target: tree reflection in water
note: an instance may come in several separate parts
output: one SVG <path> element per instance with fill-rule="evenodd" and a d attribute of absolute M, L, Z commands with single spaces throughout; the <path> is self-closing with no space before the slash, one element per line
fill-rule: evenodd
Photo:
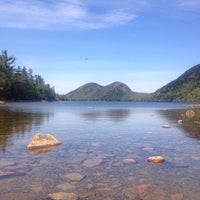
<path fill-rule="evenodd" d="M 25 134 L 26 133 L 30 133 L 32 129 L 33 126 L 36 126 L 41 124 L 51 116 L 53 114 L 47 113 L 39 113 L 12 111 L 1 108 L 0 111 L 0 151 L 6 152 L 6 147 L 12 144 L 15 137 L 20 135 L 21 136 Z"/>
<path fill-rule="evenodd" d="M 170 110 L 161 110 L 157 111 L 164 117 L 168 119 L 167 120 L 171 121 L 172 123 L 176 123 L 177 121 L 177 127 L 181 129 L 186 135 L 186 136 L 200 140 L 200 109 L 191 109 L 194 111 L 195 115 L 190 117 L 189 118 L 186 114 L 187 110 L 179 110 L 174 109 Z M 182 120 L 182 124 L 178 124 L 178 120 Z"/>

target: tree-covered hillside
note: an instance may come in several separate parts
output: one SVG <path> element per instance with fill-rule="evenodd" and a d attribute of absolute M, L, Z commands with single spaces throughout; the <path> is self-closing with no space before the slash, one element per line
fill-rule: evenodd
<path fill-rule="evenodd" d="M 53 87 L 50 87 L 50 85 L 45 83 L 44 79 L 39 75 L 33 75 L 32 70 L 25 67 L 18 66 L 17 67 L 15 62 L 16 58 L 13 56 L 9 56 L 6 50 L 3 50 L 0 55 L 0 99 L 3 100 L 46 100 L 50 101 L 55 100 L 56 95 Z"/>
<path fill-rule="evenodd" d="M 94 83 L 88 83 L 83 85 L 77 89 L 67 94 L 62 96 L 62 100 L 86 100 L 105 101 L 146 101 L 150 100 L 151 96 L 151 94 L 149 94 L 134 92 L 126 85 L 120 82 L 115 82 L 106 86 L 102 86 L 98 84 Z"/>
<path fill-rule="evenodd" d="M 170 102 L 175 101 L 184 102 L 182 101 L 195 102 L 199 102 L 200 100 L 200 64 L 193 67 L 188 70 L 175 80 L 169 83 L 163 87 L 159 89 L 154 93 L 154 97 L 153 100 L 158 101 L 166 101 Z"/>
<path fill-rule="evenodd" d="M 108 101 L 155 101 L 178 102 L 200 102 L 200 64 L 191 68 L 184 73 L 175 80 L 169 83 L 155 92 L 153 93 L 140 93 L 132 91 L 128 86 L 124 84 L 119 82 L 115 82 L 111 84 L 104 87 L 97 84 L 93 83 L 86 84 L 71 92 L 63 96 L 63 100 L 96 100 L 101 101 L 99 100 Z"/>

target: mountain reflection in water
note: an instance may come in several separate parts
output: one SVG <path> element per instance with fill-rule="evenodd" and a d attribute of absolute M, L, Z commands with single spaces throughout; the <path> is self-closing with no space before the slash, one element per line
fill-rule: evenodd
<path fill-rule="evenodd" d="M 131 112 L 131 110 L 127 109 L 109 109 L 111 110 L 101 111 L 94 111 L 96 110 L 92 111 L 83 113 L 80 115 L 87 120 L 94 121 L 95 121 L 101 118 L 105 118 L 109 120 L 115 121 L 115 122 L 119 121 L 120 122 L 124 120 L 130 116 Z"/>

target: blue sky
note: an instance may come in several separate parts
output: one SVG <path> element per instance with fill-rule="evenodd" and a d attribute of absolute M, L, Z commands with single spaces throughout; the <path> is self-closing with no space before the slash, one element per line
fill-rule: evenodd
<path fill-rule="evenodd" d="M 94 82 L 105 85 L 115 81 L 121 81 L 128 85 L 133 91 L 144 92 L 152 92 L 176 78 L 188 69 L 193 66 L 200 63 L 200 0 L 122 0 L 41 0 L 0 0 L 0 50 L 6 49 L 9 55 L 13 55 L 17 58 L 16 63 L 22 66 L 33 69 L 33 73 L 41 75 L 45 81 L 55 88 L 58 93 L 66 93 L 88 82 Z"/>

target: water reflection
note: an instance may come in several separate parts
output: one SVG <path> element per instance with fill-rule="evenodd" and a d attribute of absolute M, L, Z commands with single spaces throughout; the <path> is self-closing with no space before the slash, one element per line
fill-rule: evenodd
<path fill-rule="evenodd" d="M 13 142 L 13 138 L 20 135 L 24 135 L 27 132 L 31 132 L 33 126 L 37 126 L 43 123 L 45 121 L 43 120 L 48 120 L 48 118 L 52 115 L 49 113 L 29 113 L 25 112 L 13 111 L 1 108 L 0 111 L 0 151 L 6 152 L 6 147 L 12 144 Z"/>
<path fill-rule="evenodd" d="M 186 111 L 188 110 L 178 110 L 174 109 L 176 110 L 162 110 L 158 111 L 160 114 L 169 120 L 173 123 L 177 123 L 177 127 L 181 129 L 186 135 L 186 136 L 200 140 L 200 109 L 193 109 L 193 110 L 195 113 L 196 114 L 192 117 L 187 117 L 186 115 Z M 182 120 L 182 124 L 178 124 L 178 120 Z"/>
<path fill-rule="evenodd" d="M 13 199 L 28 200 L 48 200 L 50 194 L 55 194 L 59 195 L 68 193 L 75 194 L 75 198 L 85 200 L 119 199 L 123 200 L 127 199 L 182 200 L 199 200 L 200 192 L 200 175 L 199 170 L 200 164 L 199 143 L 186 137 L 177 127 L 185 126 L 191 119 L 184 118 L 186 109 L 181 111 L 167 110 L 158 111 L 158 108 L 136 108 L 126 103 L 121 103 L 121 106 L 106 106 L 99 101 L 99 106 L 90 108 L 86 105 L 79 106 L 78 102 L 73 102 L 73 105 L 69 102 L 61 104 L 53 104 L 22 105 L 28 109 L 22 111 L 12 108 L 12 113 L 1 114 L 0 120 L 5 117 L 4 122 L 13 129 L 20 130 L 15 132 L 10 131 L 12 141 L 17 141 L 25 149 L 21 142 L 21 136 L 17 138 L 15 136 L 24 133 L 30 129 L 34 130 L 34 124 L 38 124 L 42 130 L 47 129 L 56 134 L 63 144 L 51 153 L 42 154 L 40 150 L 30 153 L 24 150 L 24 152 L 14 146 L 0 158 L 0 199 L 8 200 Z M 161 165 L 151 165 L 147 162 L 147 158 L 154 155 L 163 155 L 167 160 Z M 161 129 L 162 123 L 169 123 L 172 129 Z M 17 122 L 8 123 L 11 117 L 17 118 Z M 53 118 L 46 122 L 51 116 L 48 111 L 54 112 Z M 181 119 L 185 122 L 180 125 L 176 122 Z M 167 108 L 162 106 L 160 109 Z M 195 118 L 196 123 L 199 120 Z"/>
<path fill-rule="evenodd" d="M 32 154 L 37 155 L 35 156 L 40 155 L 45 153 L 49 153 L 55 150 L 58 146 L 59 145 L 54 145 L 56 146 L 52 146 L 46 147 L 33 149 L 29 150 Z"/>
<path fill-rule="evenodd" d="M 119 122 L 126 120 L 130 115 L 131 114 L 131 110 L 127 109 L 109 109 L 111 110 L 101 111 L 91 111 L 83 113 L 80 115 L 86 120 L 95 121 L 102 118 L 105 118 L 112 121 Z"/>

